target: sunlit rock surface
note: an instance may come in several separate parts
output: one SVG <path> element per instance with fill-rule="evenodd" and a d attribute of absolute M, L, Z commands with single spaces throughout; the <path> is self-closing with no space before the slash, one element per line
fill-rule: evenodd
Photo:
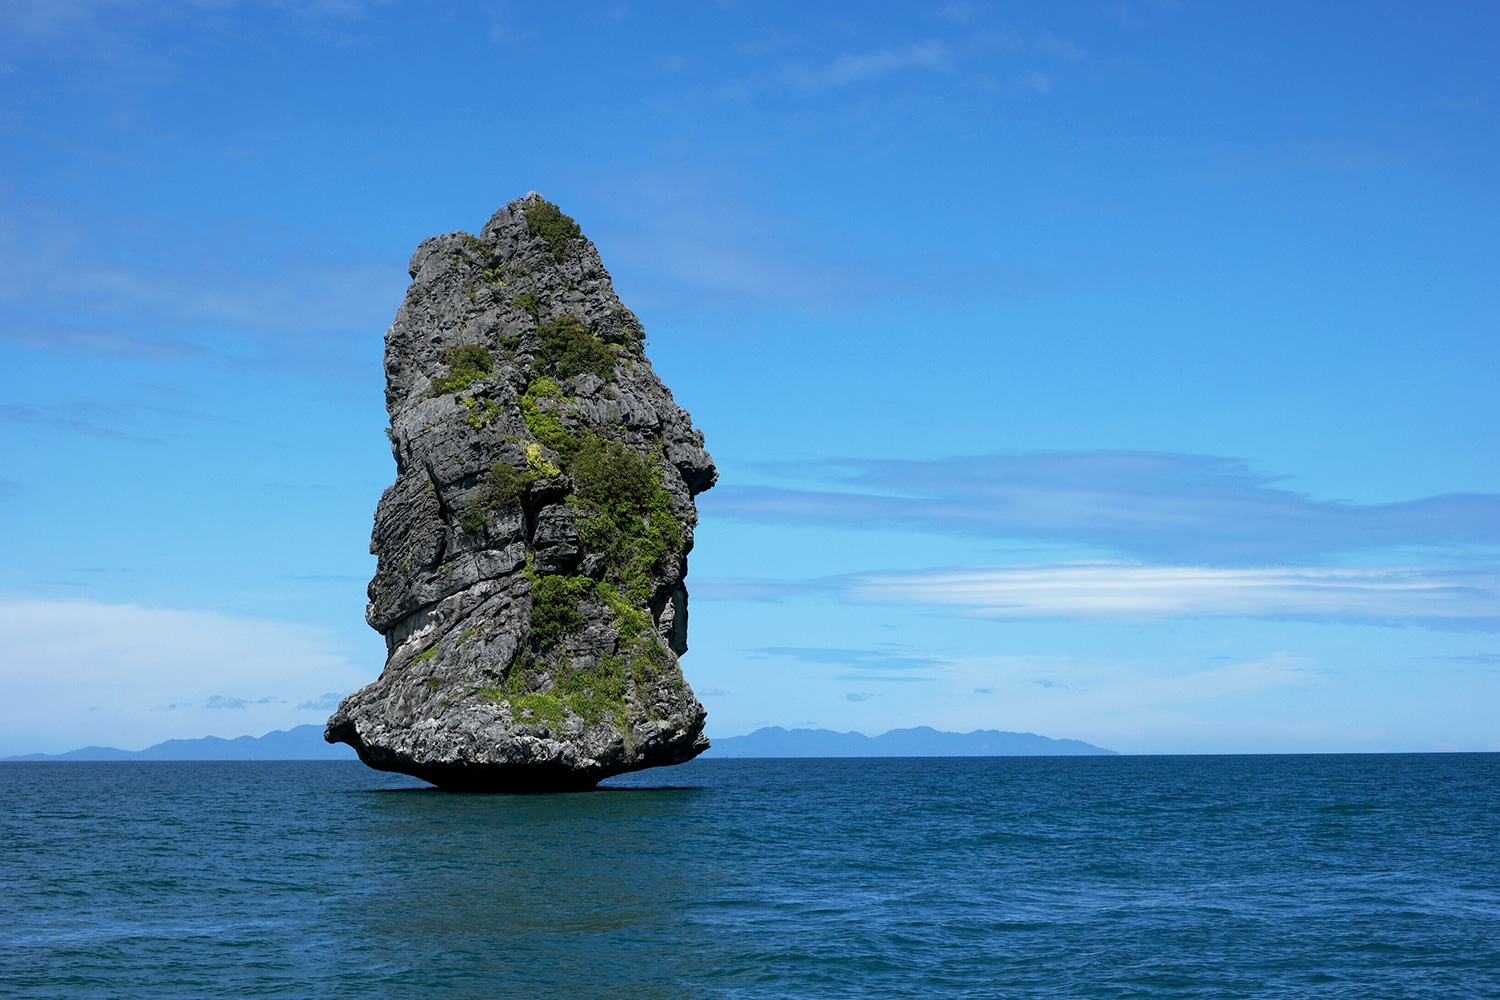
<path fill-rule="evenodd" d="M 639 322 L 617 297 L 595 247 L 559 209 L 534 193 L 499 210 L 476 236 L 458 232 L 425 240 L 410 261 L 412 283 L 385 340 L 386 398 L 397 478 L 378 504 L 371 546 L 379 565 L 369 588 L 368 623 L 385 636 L 389 656 L 380 679 L 345 698 L 327 724 L 325 739 L 350 744 L 371 767 L 407 773 L 450 789 L 536 791 L 589 787 L 611 774 L 688 760 L 706 748 L 705 712 L 682 677 L 677 657 L 687 649 L 687 561 L 696 522 L 695 495 L 713 486 L 717 473 L 699 432 L 650 367 Z"/>

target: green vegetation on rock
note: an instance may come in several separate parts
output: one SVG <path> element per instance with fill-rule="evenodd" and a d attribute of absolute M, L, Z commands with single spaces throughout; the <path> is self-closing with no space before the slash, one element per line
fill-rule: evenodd
<path fill-rule="evenodd" d="M 529 202 L 523 210 L 528 228 L 532 234 L 541 238 L 546 242 L 553 256 L 561 260 L 569 254 L 571 241 L 581 235 L 581 230 L 573 218 L 564 214 L 557 205 L 544 200 Z"/>
<path fill-rule="evenodd" d="M 579 438 L 565 427 L 558 415 L 557 406 L 567 400 L 555 380 L 544 376 L 535 380 L 518 401 L 525 425 L 540 443 L 563 457 L 565 462 L 577 450 Z M 552 406 L 544 409 L 541 404 L 544 399 L 554 401 Z"/>
<path fill-rule="evenodd" d="M 626 597 L 637 602 L 651 598 L 651 571 L 667 555 L 681 550 L 683 543 L 682 526 L 673 515 L 670 496 L 661 486 L 659 473 L 647 459 L 620 442 L 588 434 L 569 468 L 576 485 L 576 493 L 568 499 L 577 517 L 579 537 L 587 549 L 606 555 L 611 576 L 620 582 Z"/>
<path fill-rule="evenodd" d="M 519 470 L 508 463 L 500 462 L 494 465 L 486 483 L 486 492 L 484 500 L 487 507 L 494 510 L 501 510 L 522 505 L 531 487 L 538 479 L 529 469 Z"/>
<path fill-rule="evenodd" d="M 587 622 L 578 609 L 578 602 L 591 592 L 595 584 L 591 578 L 555 575 L 535 576 L 532 582 L 533 605 L 530 618 L 532 647 L 540 651 L 553 647 L 565 636 L 583 627 Z"/>
<path fill-rule="evenodd" d="M 608 342 L 621 343 L 629 349 L 638 353 L 642 350 L 646 342 L 646 336 L 644 328 L 637 317 L 622 305 L 610 310 L 602 325 L 601 337 Z"/>
<path fill-rule="evenodd" d="M 531 618 L 532 653 L 519 655 L 511 665 L 502 686 L 479 688 L 477 694 L 494 702 L 508 702 L 519 717 L 556 726 L 563 722 L 569 710 L 589 724 L 608 720 L 623 731 L 627 723 L 626 700 L 632 680 L 640 690 L 673 673 L 669 655 L 650 627 L 650 615 L 621 595 L 613 585 L 583 576 L 539 575 L 527 570 L 534 591 Z M 582 666 L 565 654 L 551 667 L 552 679 L 550 692 L 530 691 L 531 669 L 537 664 L 536 653 L 552 648 L 567 635 L 582 628 L 588 620 L 580 606 L 584 602 L 599 602 L 611 608 L 619 640 L 617 652 L 590 666 Z M 671 679 L 675 687 L 683 684 L 678 670 Z"/>
<path fill-rule="evenodd" d="M 686 536 L 654 458 L 588 428 L 578 416 L 577 402 L 559 384 L 584 373 L 614 382 L 617 364 L 639 349 L 645 335 L 634 315 L 620 307 L 605 315 L 595 333 L 572 313 L 541 324 L 543 302 L 536 292 L 520 292 L 510 300 L 537 321 L 530 383 L 517 404 L 533 441 L 527 442 L 525 466 L 506 461 L 493 464 L 477 500 L 463 510 L 460 522 L 467 531 L 484 532 L 493 513 L 525 507 L 539 483 L 570 478 L 573 491 L 567 496 L 584 554 L 604 557 L 603 568 L 592 576 L 524 572 L 532 585 L 528 643 L 509 666 L 501 686 L 475 689 L 482 697 L 509 704 L 519 720 L 559 727 L 571 713 L 591 723 L 609 720 L 624 730 L 630 686 L 655 687 L 672 668 L 673 658 L 656 634 L 650 609 L 657 567 L 682 552 Z M 488 349 L 473 345 L 452 349 L 444 357 L 451 374 L 433 381 L 433 395 L 460 391 L 494 370 L 495 361 Z M 549 202 L 532 202 L 524 210 L 529 231 L 545 240 L 554 256 L 563 258 L 579 234 L 577 224 Z M 572 654 L 563 642 L 602 616 L 618 635 L 613 654 Z M 498 417 L 500 404 L 485 397 L 460 398 L 470 424 L 481 429 Z"/>
<path fill-rule="evenodd" d="M 461 510 L 458 519 L 459 526 L 466 533 L 478 536 L 485 533 L 488 522 L 488 512 L 483 504 L 471 504 Z"/>
<path fill-rule="evenodd" d="M 616 353 L 598 337 L 592 334 L 574 315 L 568 314 L 553 322 L 538 327 L 539 349 L 536 361 L 543 370 L 554 372 L 558 378 L 567 379 L 579 374 L 590 373 L 609 381 L 614 380 Z"/>
<path fill-rule="evenodd" d="M 531 292 L 516 293 L 512 298 L 513 303 L 531 316 L 535 320 L 539 319 L 541 303 L 537 295 Z"/>
<path fill-rule="evenodd" d="M 508 696 L 506 700 L 510 701 L 513 709 L 520 713 L 531 713 L 537 720 L 556 726 L 560 725 L 566 717 L 562 701 L 551 693 L 531 693 Z"/>
<path fill-rule="evenodd" d="M 649 630 L 651 625 L 651 616 L 645 611 L 620 594 L 615 585 L 607 581 L 601 581 L 595 587 L 596 592 L 612 610 L 614 626 L 622 644 L 633 643 Z"/>
<path fill-rule="evenodd" d="M 607 557 L 606 579 L 616 582 L 630 600 L 644 602 L 651 597 L 651 572 L 662 558 L 680 551 L 684 543 L 683 524 L 673 515 L 671 497 L 661 485 L 660 472 L 651 461 L 624 444 L 587 430 L 569 431 L 558 415 L 558 408 L 568 401 L 555 381 L 545 377 L 535 380 L 519 401 L 524 421 L 536 439 L 561 457 L 564 471 L 572 477 L 576 491 L 567 499 L 577 518 L 579 534 L 585 548 Z M 552 400 L 550 407 L 543 409 L 542 400 Z"/>
<path fill-rule="evenodd" d="M 532 487 L 538 483 L 557 478 L 562 473 L 558 466 L 545 458 L 537 442 L 529 442 L 526 446 L 526 466 L 519 469 L 507 462 L 497 462 L 492 466 L 479 499 L 465 507 L 460 518 L 460 523 L 469 533 L 478 534 L 485 530 L 489 515 L 523 506 Z"/>
<path fill-rule="evenodd" d="M 631 680 L 647 687 L 672 669 L 672 658 L 655 633 L 647 604 L 653 596 L 653 574 L 660 561 L 681 552 L 684 542 L 683 524 L 673 514 L 671 499 L 653 462 L 624 444 L 584 429 L 569 431 L 558 411 L 569 402 L 552 378 L 537 378 L 519 401 L 528 430 L 561 458 L 562 467 L 548 465 L 552 474 L 568 473 L 575 490 L 566 500 L 574 511 L 583 550 L 606 556 L 602 580 L 586 576 L 542 575 L 526 570 L 533 587 L 529 650 L 511 665 L 505 686 L 480 692 L 540 721 L 557 725 L 568 710 L 590 723 L 609 718 L 621 729 L 626 725 L 626 697 Z M 584 614 L 583 602 L 606 606 L 618 640 L 616 652 L 591 667 L 578 667 L 566 651 L 553 653 L 566 637 L 580 630 L 599 613 Z M 522 499 L 534 481 L 534 463 L 543 461 L 539 444 L 534 455 L 528 449 L 528 470 L 497 466 L 492 495 Z M 541 656 L 551 662 L 552 689 L 549 695 L 525 694 L 528 672 Z"/>
<path fill-rule="evenodd" d="M 466 418 L 471 427 L 478 429 L 485 427 L 499 415 L 501 407 L 498 401 L 487 399 L 482 400 L 471 397 L 465 397 L 458 400 L 459 405 L 467 411 Z"/>
<path fill-rule="evenodd" d="M 586 721 L 592 723 L 609 716 L 623 730 L 625 722 L 625 701 L 629 676 L 627 659 L 619 656 L 607 656 L 592 670 L 567 669 L 559 675 L 558 686 L 565 704 Z"/>
<path fill-rule="evenodd" d="M 493 369 L 493 359 L 489 350 L 481 345 L 470 344 L 452 348 L 444 356 L 443 360 L 450 370 L 449 376 L 432 379 L 431 394 L 437 396 L 460 391 L 466 388 L 477 379 L 490 374 Z"/>

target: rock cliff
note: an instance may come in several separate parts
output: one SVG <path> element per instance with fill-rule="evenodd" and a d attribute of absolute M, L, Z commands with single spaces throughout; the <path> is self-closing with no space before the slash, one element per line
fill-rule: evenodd
<path fill-rule="evenodd" d="M 654 372 L 644 352 L 642 326 L 617 297 L 595 247 L 557 207 L 533 192 L 497 211 L 477 236 L 459 232 L 424 240 L 410 261 L 411 285 L 385 340 L 386 399 L 397 478 L 378 503 L 371 546 L 379 565 L 369 588 L 368 623 L 385 637 L 389 656 L 379 680 L 347 696 L 327 724 L 325 739 L 350 744 L 366 764 L 461 790 L 530 791 L 589 787 L 611 774 L 688 760 L 707 748 L 703 709 L 682 677 L 677 656 L 687 650 L 687 562 L 696 522 L 695 495 L 713 486 L 717 473 L 699 432 Z"/>

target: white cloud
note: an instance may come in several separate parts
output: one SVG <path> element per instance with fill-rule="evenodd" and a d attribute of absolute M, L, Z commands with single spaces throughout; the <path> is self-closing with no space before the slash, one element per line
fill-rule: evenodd
<path fill-rule="evenodd" d="M 315 628 L 201 611 L 147 608 L 128 604 L 13 599 L 0 601 L 0 751 L 0 756 L 34 752 L 60 752 L 92 744 L 137 749 L 171 738 L 232 737 L 324 721 L 328 691 L 346 692 L 371 680 L 373 676 Z"/>
<path fill-rule="evenodd" d="M 851 579 L 842 592 L 855 601 L 940 605 L 963 608 L 975 616 L 1008 619 L 1144 620 L 1213 616 L 1416 623 L 1445 627 L 1500 629 L 1500 574 L 1492 570 L 1460 570 L 1405 567 L 1319 568 L 1295 567 L 1223 568 L 1096 563 L 1058 564 L 858 576 Z"/>

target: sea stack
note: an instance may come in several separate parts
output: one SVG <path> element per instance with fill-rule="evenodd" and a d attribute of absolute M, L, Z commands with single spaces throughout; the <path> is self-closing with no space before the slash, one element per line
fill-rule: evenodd
<path fill-rule="evenodd" d="M 477 236 L 462 232 L 429 238 L 410 259 L 411 284 L 385 339 L 386 402 L 397 477 L 378 503 L 371 545 L 379 564 L 368 591 L 367 622 L 385 637 L 389 657 L 379 680 L 345 697 L 327 724 L 325 739 L 349 744 L 370 767 L 410 774 L 448 789 L 511 792 L 583 789 L 613 774 L 689 760 L 707 748 L 704 710 L 683 678 L 677 659 L 687 648 L 687 562 L 696 522 L 695 497 L 718 477 L 702 438 L 645 357 L 642 324 L 619 300 L 595 247 L 558 207 L 534 192 L 498 210 Z"/>

